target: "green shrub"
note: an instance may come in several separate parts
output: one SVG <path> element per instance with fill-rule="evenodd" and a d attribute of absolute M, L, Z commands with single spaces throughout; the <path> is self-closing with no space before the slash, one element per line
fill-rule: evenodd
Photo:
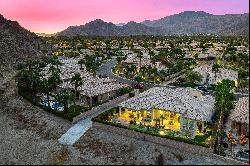
<path fill-rule="evenodd" d="M 117 91 L 117 95 L 120 96 L 124 95 L 125 94 L 131 93 L 133 90 L 133 88 L 129 87 L 125 87 L 123 88 L 122 88 Z"/>
<path fill-rule="evenodd" d="M 82 113 L 89 111 L 91 108 L 92 107 L 86 107 L 77 105 L 73 105 L 69 107 L 69 111 L 67 115 L 65 115 L 69 118 L 67 119 L 72 119 L 73 121 L 73 118 L 81 114 Z"/>

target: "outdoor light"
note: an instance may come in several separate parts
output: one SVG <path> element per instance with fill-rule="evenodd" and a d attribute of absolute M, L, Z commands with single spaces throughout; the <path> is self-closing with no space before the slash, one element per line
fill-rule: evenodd
<path fill-rule="evenodd" d="M 165 135 L 165 133 L 162 129 L 161 131 L 159 131 L 160 136 L 161 135 Z"/>

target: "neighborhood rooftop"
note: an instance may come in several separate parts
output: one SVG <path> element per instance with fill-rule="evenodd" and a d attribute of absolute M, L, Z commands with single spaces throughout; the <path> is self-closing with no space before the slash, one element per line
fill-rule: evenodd
<path fill-rule="evenodd" d="M 239 123 L 245 123 L 249 124 L 249 97 L 243 97 L 239 99 L 234 110 L 230 116 L 230 120 L 235 121 Z"/>
<path fill-rule="evenodd" d="M 60 76 L 63 81 L 63 82 L 60 86 L 61 88 L 65 88 L 74 89 L 74 87 L 70 82 L 70 81 L 72 77 L 76 73 L 80 73 L 82 79 L 84 83 L 83 85 L 78 88 L 80 92 L 80 94 L 90 97 L 96 96 L 110 92 L 118 90 L 121 88 L 127 87 L 129 85 L 118 83 L 115 79 L 107 78 L 99 78 L 98 76 L 94 76 L 90 73 L 86 71 L 86 67 L 82 64 L 82 71 L 78 63 L 78 59 L 74 58 L 69 58 L 71 59 L 61 59 L 60 61 L 64 65 L 60 66 L 61 71 L 61 75 Z M 44 77 L 49 77 L 49 73 L 48 72 L 50 67 L 49 65 L 45 67 L 43 71 Z"/>

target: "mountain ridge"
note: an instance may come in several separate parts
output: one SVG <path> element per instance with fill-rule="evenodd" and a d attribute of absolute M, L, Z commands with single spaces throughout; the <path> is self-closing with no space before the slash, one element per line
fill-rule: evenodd
<path fill-rule="evenodd" d="M 7 20 L 3 15 L 0 15 L 0 57 L 1 67 L 16 67 L 17 64 L 22 61 L 25 60 L 32 58 L 37 58 L 45 55 L 41 52 L 41 49 L 46 49 L 45 45 L 41 44 L 44 42 L 42 38 L 37 36 L 36 34 L 27 30 L 21 26 L 20 26 L 18 22 L 16 21 Z"/>
<path fill-rule="evenodd" d="M 110 22 L 106 22 L 100 19 L 95 20 L 80 26 L 71 26 L 64 30 L 60 32 L 56 33 L 56 36 L 75 36 L 79 35 L 86 36 L 120 36 L 153 35 L 163 35 L 186 34 L 212 34 L 226 36 L 248 36 L 249 32 L 249 13 L 237 14 L 214 15 L 203 11 L 185 11 L 178 14 L 167 16 L 157 20 L 146 20 L 139 23 L 132 21 L 122 25 L 123 26 L 118 26 Z"/>

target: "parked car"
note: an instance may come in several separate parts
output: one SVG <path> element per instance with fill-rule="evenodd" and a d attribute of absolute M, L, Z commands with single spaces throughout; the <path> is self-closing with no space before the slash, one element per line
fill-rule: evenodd
<path fill-rule="evenodd" d="M 237 152 L 235 157 L 240 160 L 245 161 L 249 161 L 249 150 L 241 150 Z"/>
<path fill-rule="evenodd" d="M 204 92 L 208 92 L 207 88 L 204 86 L 199 86 L 196 88 Z"/>
<path fill-rule="evenodd" d="M 134 84 L 133 88 L 134 87 L 136 89 L 143 89 L 144 85 L 143 87 L 143 84 L 140 83 Z"/>

